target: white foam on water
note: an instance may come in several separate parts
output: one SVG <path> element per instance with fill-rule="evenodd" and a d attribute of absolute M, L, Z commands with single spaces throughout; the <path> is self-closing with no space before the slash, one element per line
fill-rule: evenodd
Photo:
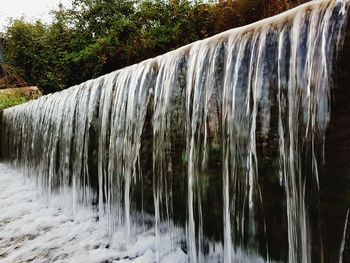
<path fill-rule="evenodd" d="M 327 248 L 312 234 L 317 232 L 311 224 L 322 226 L 309 208 L 317 209 L 320 171 L 324 162 L 326 133 L 331 114 L 331 90 L 333 58 L 343 39 L 350 0 L 322 0 L 313 1 L 277 16 L 243 27 L 230 30 L 205 40 L 199 41 L 163 55 L 117 71 L 34 101 L 4 110 L 1 123 L 1 146 L 3 159 L 35 180 L 41 188 L 26 187 L 21 176 L 3 168 L 2 219 L 2 255 L 9 262 L 34 259 L 34 261 L 94 262 L 120 260 L 127 262 L 166 262 L 187 260 L 178 247 L 186 247 L 188 261 L 192 263 L 213 262 L 263 262 L 271 257 L 277 260 L 288 256 L 288 262 L 310 262 L 314 256 L 322 259 Z M 277 215 L 285 214 L 276 225 L 268 221 L 270 209 L 265 206 L 270 199 L 265 186 L 272 184 L 284 191 Z M 276 231 L 281 230 L 281 242 L 270 242 Z M 174 222 L 183 220 L 181 227 L 173 227 Z M 145 209 L 150 215 L 140 218 Z"/>
<path fill-rule="evenodd" d="M 92 217 L 82 218 L 78 221 L 73 219 L 73 212 L 54 198 L 50 202 L 40 193 L 32 180 L 24 177 L 16 171 L 0 163 L 0 205 L 1 209 L 0 218 L 0 262 L 6 263 L 21 262 L 85 262 L 139 262 L 146 263 L 155 261 L 155 236 L 153 228 L 148 230 L 127 241 L 124 237 L 124 231 L 116 232 L 110 242 L 108 234 L 104 227 Z M 177 263 L 186 262 L 186 255 L 180 248 L 174 249 L 170 238 L 182 233 L 164 233 L 161 237 L 161 254 L 162 262 L 170 262 Z M 79 208 L 80 213 L 89 214 L 83 208 Z"/>
<path fill-rule="evenodd" d="M 0 163 L 0 263 L 7 263 L 36 262 L 94 263 L 105 262 L 136 263 L 151 263 L 156 262 L 156 240 L 154 227 L 147 229 L 132 238 L 127 239 L 125 229 L 121 229 L 115 232 L 110 241 L 106 225 L 97 221 L 87 207 L 79 207 L 78 211 L 79 215 L 74 215 L 70 204 L 65 203 L 67 199 L 57 196 L 52 196 L 50 201 L 39 190 L 34 180 L 25 176 L 4 164 Z M 163 225 L 160 228 L 159 257 L 161 263 L 184 263 L 189 261 L 186 254 L 180 247 L 180 242 L 184 234 L 182 230 Z M 265 262 L 261 257 L 238 250 L 234 262 L 252 262 L 261 263 Z M 213 244 L 205 262 L 218 262 L 223 252 L 222 244 Z"/>

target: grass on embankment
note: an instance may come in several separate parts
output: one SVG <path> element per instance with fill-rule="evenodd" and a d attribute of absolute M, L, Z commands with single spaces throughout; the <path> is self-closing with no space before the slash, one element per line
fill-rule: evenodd
<path fill-rule="evenodd" d="M 23 88 L 18 88 L 4 89 L 0 90 L 0 110 L 1 110 L 14 106 L 24 103 L 31 100 L 39 98 L 42 95 L 40 91 L 35 87 L 25 87 Z"/>

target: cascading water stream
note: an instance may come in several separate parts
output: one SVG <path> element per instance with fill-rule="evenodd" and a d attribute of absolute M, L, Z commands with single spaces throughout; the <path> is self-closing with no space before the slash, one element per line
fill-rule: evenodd
<path fill-rule="evenodd" d="M 258 255 L 265 260 L 279 260 L 291 262 L 310 262 L 315 254 L 323 256 L 322 237 L 314 239 L 310 224 L 318 224 L 317 218 L 310 218 L 310 211 L 319 207 L 318 195 L 324 159 L 325 134 L 330 117 L 330 96 L 332 69 L 335 55 L 342 42 L 349 4 L 347 0 L 312 1 L 280 15 L 197 42 L 166 54 L 120 70 L 71 88 L 4 111 L 1 122 L 1 147 L 3 160 L 18 168 L 29 176 L 36 176 L 38 185 L 49 198 L 51 194 L 70 195 L 74 212 L 81 206 L 91 207 L 99 221 L 107 224 L 110 237 L 118 230 L 124 229 L 126 241 L 136 236 L 141 229 L 155 227 L 157 262 L 161 260 L 159 235 L 166 230 L 182 228 L 184 232 L 183 240 L 171 239 L 182 245 L 190 262 L 244 262 L 246 255 Z M 273 187 L 284 194 L 276 207 L 280 220 L 274 225 L 267 225 L 268 194 L 265 187 Z M 273 228 L 280 228 L 281 241 L 278 248 L 271 245 L 269 235 Z"/>

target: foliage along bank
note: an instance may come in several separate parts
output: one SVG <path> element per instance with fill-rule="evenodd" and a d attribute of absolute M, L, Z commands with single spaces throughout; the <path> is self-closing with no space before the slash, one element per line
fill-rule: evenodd
<path fill-rule="evenodd" d="M 53 23 L 45 24 L 39 21 L 32 23 L 21 20 L 14 20 L 7 30 L 5 52 L 6 62 L 17 69 L 30 84 L 38 86 L 45 93 L 61 90 L 89 79 L 166 52 L 192 42 L 232 28 L 244 25 L 281 12 L 307 1 L 307 0 L 231 0 L 208 1 L 172 0 L 147 0 L 143 1 L 129 0 L 72 0 L 72 7 L 66 8 L 61 5 L 53 12 Z"/>

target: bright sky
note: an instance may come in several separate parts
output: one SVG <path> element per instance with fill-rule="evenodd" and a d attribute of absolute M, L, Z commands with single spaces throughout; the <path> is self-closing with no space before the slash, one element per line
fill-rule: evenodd
<path fill-rule="evenodd" d="M 71 4 L 71 0 L 0 0 L 0 31 L 3 31 L 4 27 L 9 24 L 9 18 L 19 18 L 23 16 L 30 21 L 35 20 L 39 18 L 46 22 L 50 21 L 50 10 L 57 8 L 60 2 L 61 2 L 65 5 Z"/>

